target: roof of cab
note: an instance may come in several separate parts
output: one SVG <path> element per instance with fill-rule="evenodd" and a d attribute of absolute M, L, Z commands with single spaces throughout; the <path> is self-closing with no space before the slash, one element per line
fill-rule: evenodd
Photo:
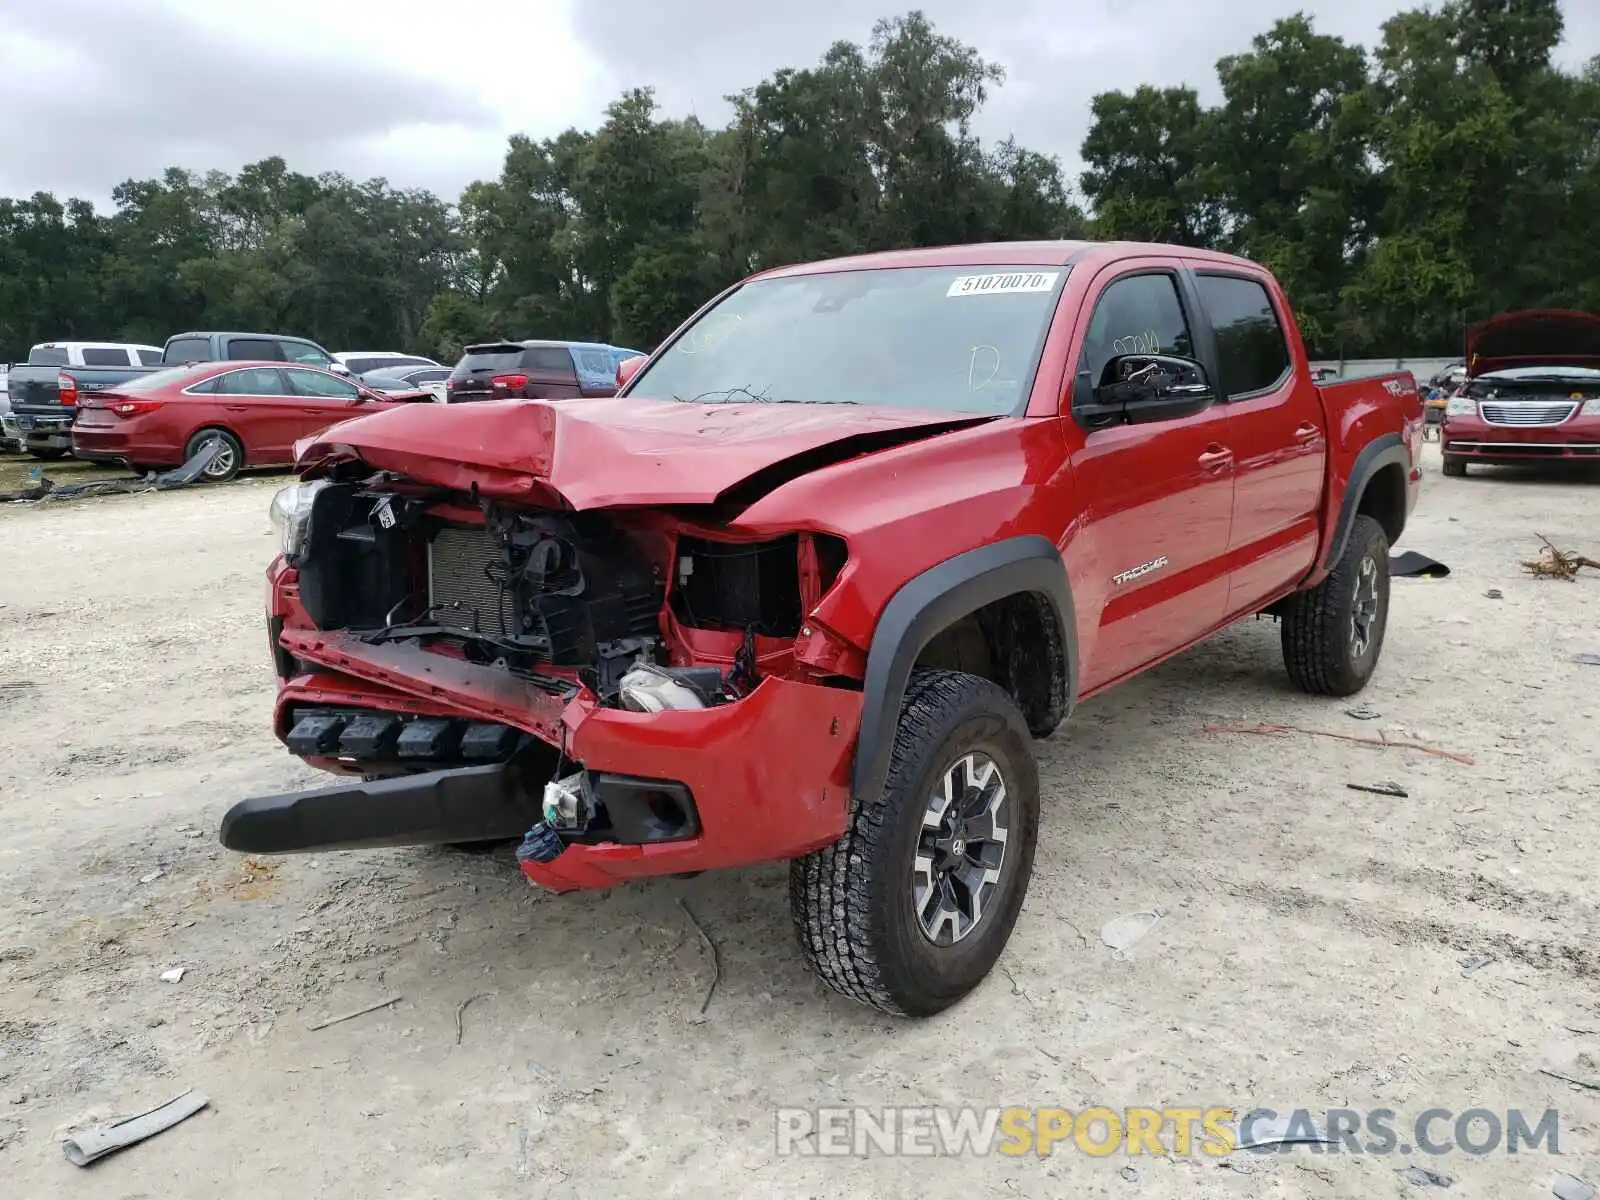
<path fill-rule="evenodd" d="M 1164 243 L 1053 240 L 981 243 L 895 250 L 775 267 L 758 273 L 750 278 L 786 277 L 842 271 L 912 267 L 953 267 L 1004 266 L 1025 267 L 1070 266 L 1087 261 L 1113 261 L 1120 258 L 1147 256 L 1196 258 L 1221 264 L 1260 266 L 1237 256 L 1204 249 Z"/>

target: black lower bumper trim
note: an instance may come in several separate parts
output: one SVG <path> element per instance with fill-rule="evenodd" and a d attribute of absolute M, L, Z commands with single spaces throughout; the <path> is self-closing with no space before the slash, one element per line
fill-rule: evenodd
<path fill-rule="evenodd" d="M 248 799 L 233 806 L 223 818 L 219 835 L 222 845 L 233 851 L 257 854 L 282 854 L 519 838 L 541 818 L 542 783 L 520 762 L 496 763 Z"/>

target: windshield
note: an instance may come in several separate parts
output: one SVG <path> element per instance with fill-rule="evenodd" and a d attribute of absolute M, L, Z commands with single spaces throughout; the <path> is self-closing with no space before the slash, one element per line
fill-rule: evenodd
<path fill-rule="evenodd" d="M 793 403 L 843 403 L 992 414 L 1017 412 L 1026 401 L 1067 267 L 1008 269 L 920 267 L 848 271 L 757 280 L 741 287 L 700 318 L 635 378 L 627 394 L 657 400 Z"/>

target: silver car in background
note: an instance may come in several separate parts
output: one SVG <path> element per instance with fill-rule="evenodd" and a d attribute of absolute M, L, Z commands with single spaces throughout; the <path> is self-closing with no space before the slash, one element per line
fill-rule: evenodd
<path fill-rule="evenodd" d="M 446 402 L 446 381 L 451 373 L 449 368 L 437 365 L 422 366 L 401 366 L 365 372 L 359 376 L 361 382 L 381 392 L 401 392 L 417 390 L 426 390 L 433 394 L 436 401 L 442 403 Z"/>

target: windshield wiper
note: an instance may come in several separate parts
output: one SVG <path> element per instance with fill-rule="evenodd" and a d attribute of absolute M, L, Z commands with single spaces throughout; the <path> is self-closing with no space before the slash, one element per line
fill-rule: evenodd
<path fill-rule="evenodd" d="M 678 402 L 691 403 L 707 402 L 709 397 L 721 397 L 723 402 L 733 402 L 735 397 L 743 396 L 754 402 L 763 403 L 774 403 L 766 393 L 759 393 L 746 386 L 738 386 L 730 388 L 709 390 L 688 398 L 674 395 L 673 399 Z"/>
<path fill-rule="evenodd" d="M 764 392 L 758 393 L 745 386 L 711 390 L 689 398 L 673 395 L 673 399 L 678 402 L 691 403 L 708 402 L 707 397 L 720 397 L 724 399 L 715 402 L 730 403 L 737 402 L 740 397 L 748 398 L 750 402 L 773 404 L 841 404 L 860 405 L 860 401 L 850 398 L 824 399 L 776 399 Z"/>

